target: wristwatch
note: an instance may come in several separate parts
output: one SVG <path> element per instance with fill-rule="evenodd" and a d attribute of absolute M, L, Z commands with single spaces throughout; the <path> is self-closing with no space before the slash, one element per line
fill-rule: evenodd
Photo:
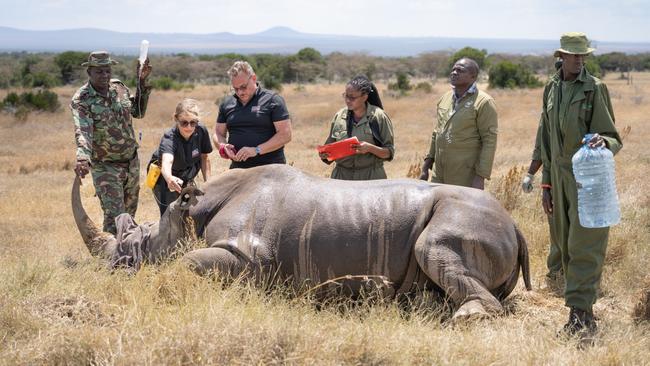
<path fill-rule="evenodd" d="M 256 156 L 260 155 L 261 153 L 261 148 L 258 146 L 255 147 Z"/>

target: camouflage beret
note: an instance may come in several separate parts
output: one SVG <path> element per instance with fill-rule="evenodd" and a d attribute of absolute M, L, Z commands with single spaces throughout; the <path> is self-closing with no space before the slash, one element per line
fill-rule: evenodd
<path fill-rule="evenodd" d="M 114 65 L 118 63 L 118 62 L 110 58 L 109 52 L 104 51 L 94 51 L 89 54 L 88 61 L 81 64 L 81 66 L 87 67 L 106 66 Z"/>

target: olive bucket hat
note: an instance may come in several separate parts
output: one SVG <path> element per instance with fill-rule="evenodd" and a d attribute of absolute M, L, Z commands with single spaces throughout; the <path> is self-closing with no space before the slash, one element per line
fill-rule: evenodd
<path fill-rule="evenodd" d="M 575 54 L 584 55 L 592 53 L 595 49 L 590 47 L 590 42 L 587 38 L 585 34 L 580 32 L 569 32 L 562 35 L 560 41 L 560 48 L 554 51 L 554 57 L 559 57 L 560 53 L 571 54 Z"/>
<path fill-rule="evenodd" d="M 103 51 L 92 51 L 88 57 L 88 61 L 81 64 L 81 66 L 87 67 L 108 66 L 117 64 L 118 62 L 110 58 L 109 52 Z"/>

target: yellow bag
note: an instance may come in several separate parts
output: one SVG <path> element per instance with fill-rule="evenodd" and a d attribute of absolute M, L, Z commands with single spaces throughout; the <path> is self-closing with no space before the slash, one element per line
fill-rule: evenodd
<path fill-rule="evenodd" d="M 155 163 L 151 162 L 149 166 L 149 169 L 146 180 L 145 185 L 151 189 L 153 189 L 161 173 L 161 169 L 160 166 Z"/>

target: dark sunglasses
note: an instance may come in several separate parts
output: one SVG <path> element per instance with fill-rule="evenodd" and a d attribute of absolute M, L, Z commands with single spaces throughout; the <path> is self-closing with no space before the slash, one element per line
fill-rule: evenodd
<path fill-rule="evenodd" d="M 199 121 L 198 120 L 184 121 L 186 120 L 180 121 L 182 120 L 177 120 L 177 121 L 181 127 L 187 127 L 188 125 L 192 127 L 193 128 L 197 126 Z"/>
<path fill-rule="evenodd" d="M 344 92 L 343 94 L 342 92 L 342 96 L 345 100 L 352 101 L 353 101 L 361 97 L 366 94 L 362 94 L 357 96 L 353 96 L 348 94 Z"/>
<path fill-rule="evenodd" d="M 246 82 L 242 85 L 238 87 L 232 86 L 230 87 L 231 91 L 235 93 L 240 92 L 244 92 L 248 89 L 250 81 L 252 77 L 250 74 Z"/>

